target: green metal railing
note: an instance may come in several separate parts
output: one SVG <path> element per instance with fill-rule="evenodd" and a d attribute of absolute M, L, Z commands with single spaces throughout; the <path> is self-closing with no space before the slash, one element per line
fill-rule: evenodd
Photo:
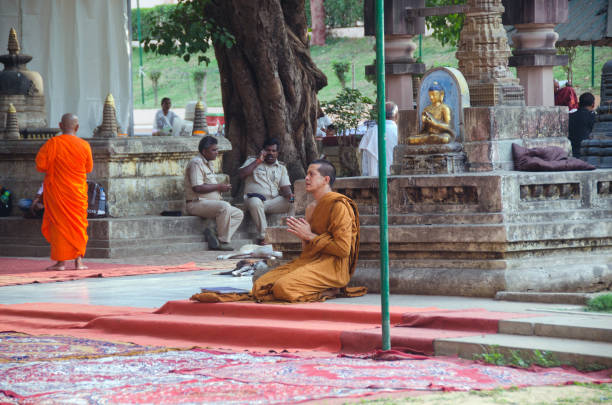
<path fill-rule="evenodd" d="M 143 58 L 141 40 L 141 18 L 139 0 L 137 0 L 137 37 L 139 49 L 139 72 L 141 88 L 141 100 L 143 105 L 145 101 L 144 96 L 144 77 L 143 62 Z"/>

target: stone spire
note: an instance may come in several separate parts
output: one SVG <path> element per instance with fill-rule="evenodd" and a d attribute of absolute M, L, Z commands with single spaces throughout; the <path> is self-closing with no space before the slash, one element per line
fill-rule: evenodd
<path fill-rule="evenodd" d="M 11 28 L 9 33 L 8 44 L 8 48 L 9 54 L 14 55 L 16 55 L 20 53 L 20 49 L 19 42 L 18 42 L 16 30 L 13 28 Z"/>
<path fill-rule="evenodd" d="M 115 105 L 113 96 L 109 93 L 105 101 L 103 109 L 103 118 L 102 123 L 94 132 L 94 137 L 105 138 L 112 138 L 117 136 L 118 132 L 118 127 L 116 117 Z"/>
<path fill-rule="evenodd" d="M 501 0 L 468 0 L 464 23 L 456 53 L 459 69 L 465 77 L 470 91 L 470 101 L 472 106 L 517 105 L 524 105 L 524 92 L 517 79 L 513 77 L 508 67 L 508 59 L 511 54 L 501 16 L 504 10 Z"/>
<path fill-rule="evenodd" d="M 33 58 L 30 55 L 20 54 L 21 49 L 17 38 L 17 34 L 15 28 L 11 28 L 9 32 L 8 43 L 7 50 L 8 48 L 8 54 L 0 55 L 0 62 L 4 64 L 5 66 L 4 70 L 10 71 L 15 70 L 27 70 L 25 65 Z"/>
<path fill-rule="evenodd" d="M 13 140 L 20 139 L 20 136 L 17 116 L 17 112 L 13 104 L 11 102 L 7 112 L 6 122 L 5 139 L 9 139 Z"/>
<path fill-rule="evenodd" d="M 192 136 L 203 136 L 208 134 L 204 107 L 202 102 L 198 101 L 195 107 L 193 128 L 192 132 Z"/>

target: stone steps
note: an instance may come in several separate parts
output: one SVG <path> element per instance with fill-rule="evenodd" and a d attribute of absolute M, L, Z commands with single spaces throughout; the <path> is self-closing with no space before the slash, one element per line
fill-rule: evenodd
<path fill-rule="evenodd" d="M 612 315 L 608 314 L 582 313 L 551 313 L 537 317 L 510 319 L 503 319 L 498 322 L 498 333 L 452 338 L 437 339 L 434 343 L 435 355 L 456 356 L 472 359 L 477 355 L 485 353 L 498 352 L 503 354 L 508 358 L 513 352 L 517 352 L 521 358 L 526 359 L 532 358 L 535 350 L 542 352 L 549 352 L 552 358 L 565 364 L 571 364 L 580 367 L 587 367 L 597 365 L 608 367 L 612 367 Z"/>
<path fill-rule="evenodd" d="M 440 339 L 433 343 L 436 356 L 458 356 L 463 358 L 472 359 L 484 353 L 500 352 L 508 359 L 514 352 L 524 359 L 532 359 L 535 351 L 550 353 L 551 358 L 563 364 L 570 364 L 582 368 L 590 369 L 593 365 L 607 368 L 612 367 L 612 343 L 549 337 L 520 336 L 505 334 L 491 334 L 485 335 L 444 339 Z"/>
<path fill-rule="evenodd" d="M 203 232 L 205 226 L 214 226 L 214 220 L 206 220 L 193 216 L 137 216 L 124 218 L 105 218 L 89 219 L 88 233 L 89 237 L 86 256 L 90 258 L 117 258 L 121 257 L 183 253 L 208 249 Z M 40 231 L 42 219 L 27 219 L 15 216 L 0 218 L 0 256 L 49 257 L 50 248 Z M 247 213 L 243 222 L 233 237 L 232 246 L 237 249 L 244 245 L 253 243 L 256 236 L 255 228 Z M 270 223 L 280 223 L 282 216 L 273 216 Z"/>

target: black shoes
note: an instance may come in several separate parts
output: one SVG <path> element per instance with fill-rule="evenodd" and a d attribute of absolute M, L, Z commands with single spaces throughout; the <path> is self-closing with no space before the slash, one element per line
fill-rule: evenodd
<path fill-rule="evenodd" d="M 204 229 L 204 233 L 209 250 L 229 251 L 233 251 L 234 249 L 229 243 L 225 242 L 220 242 L 216 236 L 213 230 L 209 228 Z"/>
<path fill-rule="evenodd" d="M 235 249 L 228 243 L 224 242 L 220 242 L 216 249 L 212 249 L 210 250 L 228 251 L 232 251 Z"/>
<path fill-rule="evenodd" d="M 216 250 L 219 246 L 219 241 L 215 235 L 214 231 L 210 228 L 206 228 L 204 231 L 204 235 L 206 239 L 206 241 L 208 245 L 209 250 Z"/>

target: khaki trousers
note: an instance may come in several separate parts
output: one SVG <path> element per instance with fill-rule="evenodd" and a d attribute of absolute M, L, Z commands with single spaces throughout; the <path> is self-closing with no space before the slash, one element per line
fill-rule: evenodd
<path fill-rule="evenodd" d="M 233 235 L 241 223 L 244 215 L 242 211 L 225 201 L 217 200 L 200 200 L 186 203 L 186 210 L 188 214 L 202 217 L 203 218 L 216 218 L 217 233 L 219 241 L 226 243 L 230 242 Z"/>
<path fill-rule="evenodd" d="M 258 234 L 258 238 L 264 239 L 267 226 L 266 213 L 288 213 L 292 205 L 285 197 L 279 195 L 277 197 L 263 201 L 259 198 L 255 197 L 247 198 L 245 201 L 245 206 L 249 212 L 257 228 Z"/>

